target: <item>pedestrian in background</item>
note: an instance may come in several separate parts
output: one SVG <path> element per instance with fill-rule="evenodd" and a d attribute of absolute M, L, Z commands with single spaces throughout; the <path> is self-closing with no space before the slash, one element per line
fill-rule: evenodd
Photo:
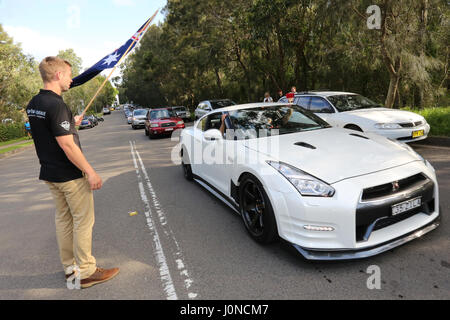
<path fill-rule="evenodd" d="M 25 126 L 25 130 L 27 134 L 27 138 L 31 138 L 32 137 L 31 135 L 31 131 L 30 122 L 28 121 L 26 121 L 24 125 Z"/>
<path fill-rule="evenodd" d="M 280 88 L 280 90 L 278 90 L 278 100 L 280 100 L 283 96 L 283 92 Z"/>
<path fill-rule="evenodd" d="M 273 101 L 272 97 L 271 97 L 269 92 L 267 92 L 265 93 L 265 97 L 263 101 L 263 102 L 268 103 L 274 102 Z"/>
<path fill-rule="evenodd" d="M 82 118 L 78 116 L 74 117 L 71 111 L 61 98 L 61 93 L 68 91 L 72 82 L 71 75 L 71 66 L 69 62 L 57 57 L 47 57 L 39 64 L 39 70 L 45 87 L 30 102 L 27 107 L 27 113 L 32 131 L 36 152 L 41 164 L 39 179 L 45 181 L 51 191 L 56 207 L 56 214 L 55 218 L 57 241 L 61 260 L 67 279 L 78 269 L 81 287 L 86 288 L 98 283 L 105 282 L 118 274 L 119 269 L 115 268 L 107 270 L 97 267 L 96 260 L 91 253 L 92 247 L 92 233 L 94 222 L 94 206 L 93 191 L 102 188 L 102 180 L 88 162 L 82 152 L 78 134 L 75 126 L 81 123 Z"/>

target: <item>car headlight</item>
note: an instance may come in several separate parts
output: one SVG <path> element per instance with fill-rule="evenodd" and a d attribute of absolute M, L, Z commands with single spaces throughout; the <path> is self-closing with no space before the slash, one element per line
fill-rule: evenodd
<path fill-rule="evenodd" d="M 402 127 L 397 123 L 377 123 L 376 125 L 375 123 L 375 128 L 380 129 L 401 129 Z"/>
<path fill-rule="evenodd" d="M 159 127 L 159 124 L 155 123 L 153 124 L 151 124 L 150 127 L 154 128 Z"/>
<path fill-rule="evenodd" d="M 178 120 L 177 125 L 181 125 L 185 122 L 182 121 L 179 121 Z"/>
<path fill-rule="evenodd" d="M 277 170 L 299 191 L 301 195 L 305 196 L 328 197 L 332 197 L 335 193 L 335 189 L 326 183 L 306 173 L 301 170 L 289 165 L 282 162 L 268 161 L 266 162 Z"/>

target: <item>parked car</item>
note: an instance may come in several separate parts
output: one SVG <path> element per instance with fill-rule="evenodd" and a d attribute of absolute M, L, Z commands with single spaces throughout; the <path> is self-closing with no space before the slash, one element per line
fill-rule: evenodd
<path fill-rule="evenodd" d="M 200 102 L 198 106 L 195 111 L 195 118 L 196 120 L 206 114 L 212 111 L 213 110 L 233 105 L 236 105 L 236 103 L 228 99 L 224 99 L 220 100 L 208 100 Z"/>
<path fill-rule="evenodd" d="M 175 106 L 170 109 L 175 113 L 175 115 L 178 117 L 184 120 L 185 122 L 186 120 L 190 121 L 191 116 L 189 111 L 186 107 L 182 106 Z"/>
<path fill-rule="evenodd" d="M 184 129 L 185 127 L 184 121 L 170 110 L 166 108 L 159 109 L 153 109 L 149 110 L 146 116 L 145 125 L 145 134 L 151 139 L 157 136 L 171 135 L 174 131 L 180 129 Z"/>
<path fill-rule="evenodd" d="M 386 108 L 361 95 L 347 92 L 315 91 L 295 94 L 294 103 L 314 113 L 333 126 L 337 127 L 350 129 L 362 132 L 374 133 L 403 142 L 411 142 L 426 139 L 431 127 L 427 122 L 424 117 L 412 112 Z M 286 103 L 288 98 L 284 97 L 278 101 Z"/>
<path fill-rule="evenodd" d="M 103 122 L 104 120 L 104 118 L 99 116 L 95 116 L 97 115 L 93 116 L 96 118 L 98 122 Z"/>
<path fill-rule="evenodd" d="M 142 128 L 146 127 L 145 126 L 145 124 L 146 116 L 148 111 L 145 109 L 137 109 L 133 111 L 131 119 L 131 124 L 133 129 Z"/>
<path fill-rule="evenodd" d="M 439 226 L 440 210 L 436 175 L 432 165 L 406 144 L 391 140 L 379 135 L 333 127 L 316 115 L 296 105 L 277 103 L 258 103 L 228 107 L 216 110 L 204 116 L 193 126 L 182 130 L 180 139 L 181 165 L 186 179 L 194 180 L 239 214 L 251 238 L 260 243 L 268 243 L 280 237 L 292 244 L 305 258 L 313 260 L 342 260 L 369 257 L 392 249 L 432 231 Z M 228 116 L 225 120 L 225 128 L 230 131 L 220 131 L 223 114 Z"/>
<path fill-rule="evenodd" d="M 98 125 L 98 121 L 96 117 L 94 115 L 90 115 L 86 117 L 88 118 L 88 120 L 92 123 L 93 123 L 94 126 L 97 126 Z"/>
<path fill-rule="evenodd" d="M 109 114 L 111 114 L 111 112 L 109 108 L 105 107 L 104 109 L 103 107 L 103 113 L 104 115 Z"/>
<path fill-rule="evenodd" d="M 89 117 L 84 117 L 79 127 L 79 130 L 83 129 L 90 128 L 94 127 L 93 123 L 87 118 Z"/>

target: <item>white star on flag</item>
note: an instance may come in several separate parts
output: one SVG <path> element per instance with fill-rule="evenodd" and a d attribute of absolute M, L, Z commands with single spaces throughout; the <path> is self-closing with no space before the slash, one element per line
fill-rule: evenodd
<path fill-rule="evenodd" d="M 103 64 L 108 64 L 108 66 L 113 62 L 114 62 L 118 60 L 117 58 L 120 57 L 120 54 L 116 54 L 118 53 L 116 52 L 110 55 L 105 59 Z"/>

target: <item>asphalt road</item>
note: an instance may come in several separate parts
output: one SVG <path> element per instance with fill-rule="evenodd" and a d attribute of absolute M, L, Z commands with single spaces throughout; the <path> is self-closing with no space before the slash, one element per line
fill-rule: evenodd
<path fill-rule="evenodd" d="M 80 132 L 81 144 L 88 159 L 104 180 L 104 187 L 95 193 L 96 223 L 94 228 L 93 251 L 100 267 L 121 267 L 120 275 L 108 282 L 85 290 L 67 290 L 59 260 L 54 227 L 54 208 L 51 196 L 45 184 L 37 180 L 39 164 L 33 148 L 0 160 L 0 299 L 279 299 L 450 299 L 450 196 L 450 148 L 415 145 L 415 149 L 434 165 L 440 185 L 441 205 L 443 209 L 443 223 L 439 228 L 419 239 L 381 255 L 363 260 L 339 262 L 308 262 L 288 244 L 282 241 L 263 247 L 249 238 L 239 216 L 196 183 L 185 181 L 180 167 L 171 163 L 171 152 L 176 143 L 168 139 L 148 140 L 143 130 L 132 130 L 119 110 L 108 116 L 98 127 Z M 379 266 L 381 273 L 381 289 L 367 289 L 368 266 Z M 137 210 L 137 216 L 128 214 Z"/>

